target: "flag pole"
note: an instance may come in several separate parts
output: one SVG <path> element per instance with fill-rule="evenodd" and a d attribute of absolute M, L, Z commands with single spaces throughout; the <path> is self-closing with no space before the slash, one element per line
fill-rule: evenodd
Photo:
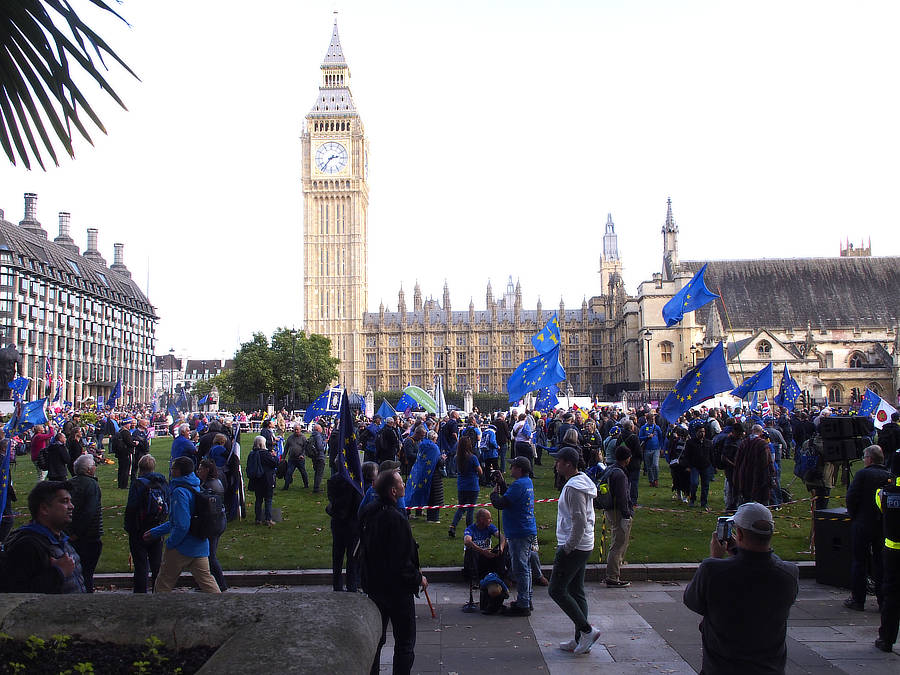
<path fill-rule="evenodd" d="M 717 290 L 719 295 L 719 299 L 722 301 L 723 309 L 725 313 L 732 339 L 735 343 L 736 353 L 742 378 L 742 382 L 745 377 L 739 351 L 737 347 L 736 340 L 734 333 L 733 328 L 724 298 L 719 285 L 717 285 Z"/>

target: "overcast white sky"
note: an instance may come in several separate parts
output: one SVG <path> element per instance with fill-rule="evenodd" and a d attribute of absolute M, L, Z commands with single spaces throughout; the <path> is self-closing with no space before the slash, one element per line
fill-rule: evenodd
<path fill-rule="evenodd" d="M 877 255 L 900 255 L 897 227 L 900 142 L 896 69 L 900 56 L 898 2 L 757 1 L 423 2 L 269 2 L 126 0 L 121 9 L 131 29 L 84 13 L 142 78 L 140 84 L 115 71 L 111 77 L 130 110 L 125 113 L 106 103 L 101 92 L 84 83 L 110 133 L 45 173 L 0 163 L 0 206 L 14 223 L 22 218 L 23 192 L 39 193 L 39 218 L 52 237 L 57 234 L 57 211 L 72 212 L 72 234 L 83 249 L 89 225 L 100 228 L 100 249 L 111 264 L 113 241 L 125 241 L 126 264 L 149 295 L 159 314 L 158 351 L 211 358 L 229 355 L 253 331 L 302 324 L 300 138 L 302 120 L 314 102 L 335 10 L 339 10 L 341 42 L 352 72 L 352 90 L 370 139 L 369 307 L 395 309 L 401 281 L 409 297 L 418 278 L 425 294 L 439 297 L 447 277 L 455 309 L 483 308 L 487 278 L 498 295 L 510 274 L 521 279 L 526 306 L 575 305 L 600 291 L 597 272 L 606 212 L 614 214 L 629 293 L 660 267 L 666 197 L 673 199 L 682 259 L 837 256 L 840 240 L 870 237 Z"/>

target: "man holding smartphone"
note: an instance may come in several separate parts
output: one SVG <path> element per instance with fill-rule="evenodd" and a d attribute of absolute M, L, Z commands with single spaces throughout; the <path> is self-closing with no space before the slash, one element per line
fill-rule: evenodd
<path fill-rule="evenodd" d="M 703 616 L 701 627 L 703 651 L 703 672 L 784 672 L 786 664 L 786 633 L 789 611 L 797 596 L 799 571 L 796 564 L 781 560 L 771 549 L 771 539 L 774 532 L 774 520 L 768 508 L 756 502 L 748 502 L 739 507 L 733 518 L 733 537 L 722 541 L 718 538 L 723 529 L 717 528 L 710 541 L 710 557 L 702 562 L 684 593 L 684 604 L 693 611 Z"/>

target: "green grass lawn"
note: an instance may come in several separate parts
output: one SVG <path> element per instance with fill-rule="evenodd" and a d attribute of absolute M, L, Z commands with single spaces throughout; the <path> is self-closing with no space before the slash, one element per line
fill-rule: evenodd
<path fill-rule="evenodd" d="M 324 493 L 312 494 L 311 489 L 304 489 L 296 471 L 290 491 L 281 491 L 281 480 L 276 488 L 273 506 L 281 509 L 284 520 L 271 528 L 255 526 L 252 520 L 252 504 L 247 505 L 251 520 L 232 521 L 220 542 L 219 557 L 225 570 L 330 568 L 331 537 Z M 724 478 L 720 471 L 711 487 L 710 503 L 714 510 L 708 514 L 671 500 L 667 466 L 661 461 L 660 488 L 650 488 L 643 477 L 640 489 L 640 507 L 636 513 L 627 559 L 633 563 L 698 561 L 707 556 L 710 536 L 723 503 L 722 493 Z M 127 491 L 116 488 L 116 465 L 98 466 L 98 477 L 103 494 L 104 514 L 104 547 L 97 572 L 122 572 L 128 570 L 128 543 L 122 524 Z M 423 566 L 456 566 L 462 563 L 462 526 L 456 539 L 448 539 L 447 531 L 453 510 L 442 510 L 440 524 L 425 523 L 423 519 L 411 519 L 413 532 L 420 546 L 420 559 Z M 811 520 L 807 501 L 787 506 L 775 513 L 776 531 L 773 548 L 782 558 L 807 561 L 812 556 L 799 553 L 807 549 Z M 550 564 L 555 546 L 556 504 L 536 504 L 542 562 Z M 26 498 L 35 471 L 28 460 L 20 462 L 14 475 L 19 496 L 17 511 L 27 511 Z M 537 498 L 554 497 L 552 463 L 545 458 L 544 465 L 536 467 L 535 488 Z M 152 451 L 165 475 L 171 444 L 170 438 L 153 440 Z M 456 501 L 455 479 L 445 479 L 445 499 L 448 504 Z M 791 461 L 783 461 L 782 476 L 785 487 L 793 478 Z M 791 489 L 795 498 L 805 498 L 808 494 L 798 479 Z M 597 515 L 598 545 L 590 561 L 598 563 L 601 518 Z M 253 437 L 243 435 L 242 456 L 246 458 Z M 482 489 L 480 502 L 489 502 L 488 489 Z M 840 485 L 832 494 L 844 495 L 844 488 Z M 16 518 L 16 525 L 24 524 L 26 517 Z M 841 499 L 831 505 L 843 506 Z M 495 525 L 499 519 L 493 509 Z"/>

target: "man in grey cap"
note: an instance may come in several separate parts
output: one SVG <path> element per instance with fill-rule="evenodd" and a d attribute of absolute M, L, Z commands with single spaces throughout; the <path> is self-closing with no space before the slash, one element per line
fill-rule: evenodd
<path fill-rule="evenodd" d="M 702 562 L 684 593 L 684 605 L 704 617 L 701 623 L 703 651 L 702 673 L 738 672 L 761 672 L 784 673 L 786 665 L 786 630 L 789 611 L 798 594 L 798 567 L 794 563 L 783 561 L 773 553 L 770 546 L 774 528 L 774 520 L 768 508 L 756 502 L 747 502 L 739 507 L 732 520 L 734 532 L 732 537 L 722 542 L 714 532 L 710 542 L 710 557 Z"/>

